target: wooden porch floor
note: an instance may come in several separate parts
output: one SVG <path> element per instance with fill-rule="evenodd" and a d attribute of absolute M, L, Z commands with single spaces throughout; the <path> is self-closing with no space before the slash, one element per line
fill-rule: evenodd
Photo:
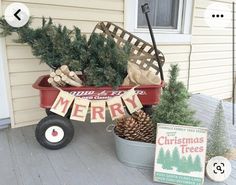
<path fill-rule="evenodd" d="M 54 151 L 48 150 L 40 146 L 37 142 L 34 136 L 34 132 L 35 126 L 31 126 L 17 129 L 8 129 L 0 130 L 0 185 L 153 185 L 161 184 L 152 182 L 153 169 L 139 169 L 128 167 L 118 161 L 115 154 L 113 137 L 111 133 L 106 132 L 106 127 L 108 124 L 102 124 L 74 123 L 75 135 L 73 141 L 66 147 L 60 150 Z M 212 118 L 217 101 L 212 98 L 198 94 L 193 96 L 190 101 L 193 108 L 197 110 L 196 117 L 203 121 L 205 125 L 209 124 Z M 231 176 L 225 183 L 218 183 L 212 182 L 206 178 L 204 185 L 226 184 L 231 185 L 236 184 L 236 161 L 231 161 L 233 167 Z M 228 124 L 231 124 L 231 103 L 225 102 L 224 106 Z M 232 144 L 236 146 L 236 128 L 231 125 L 231 132 Z"/>

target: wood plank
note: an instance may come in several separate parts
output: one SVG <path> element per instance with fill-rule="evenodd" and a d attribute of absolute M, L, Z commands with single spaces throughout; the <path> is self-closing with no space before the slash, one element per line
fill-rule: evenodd
<path fill-rule="evenodd" d="M 228 59 L 232 58 L 232 51 L 223 51 L 221 52 L 206 52 L 192 53 L 191 56 L 191 61 L 195 61 L 208 60 L 214 60 L 212 61 L 219 59 Z"/>
<path fill-rule="evenodd" d="M 80 20 L 97 21 L 101 21 L 105 20 L 113 22 L 123 22 L 124 16 L 123 11 L 107 10 L 101 10 L 86 8 L 71 7 L 67 7 L 51 5 L 37 4 L 33 4 L 25 3 L 25 5 L 29 8 L 31 13 L 34 17 L 41 18 L 42 16 L 55 18 L 59 19 L 76 20 Z M 9 3 L 3 2 L 2 4 L 2 8 L 5 9 L 10 2 Z"/>
<path fill-rule="evenodd" d="M 43 75 L 48 75 L 50 73 L 49 70 L 45 70 L 47 71 L 31 72 L 15 73 L 10 74 L 10 81 L 12 86 L 21 85 L 32 85 L 37 79 L 38 78 Z"/>
<path fill-rule="evenodd" d="M 27 122 L 19 123 L 12 126 L 12 128 L 18 128 L 30 126 L 38 124 L 39 122 L 42 118 L 40 118 L 40 119 Z"/>
<path fill-rule="evenodd" d="M 232 29 L 227 28 L 225 29 L 224 30 L 224 31 L 208 27 L 194 27 L 194 29 L 192 31 L 192 35 L 195 36 L 207 35 L 212 36 L 214 35 L 219 36 L 226 36 L 224 35 L 230 36 L 228 35 L 232 36 Z"/>
<path fill-rule="evenodd" d="M 207 83 L 217 81 L 217 82 L 219 81 L 232 80 L 232 74 L 228 72 L 224 73 L 213 74 L 201 76 L 196 76 L 192 77 L 191 72 L 190 70 L 190 76 L 191 76 L 190 80 L 190 84 L 196 84 Z"/>
<path fill-rule="evenodd" d="M 18 124 L 26 122 L 28 122 L 41 119 L 45 117 L 46 115 L 45 111 L 43 109 L 37 108 L 36 109 L 32 109 L 19 111 L 15 111 L 14 113 L 15 119 L 15 123 Z"/>
<path fill-rule="evenodd" d="M 221 59 L 207 60 L 191 61 L 191 69 L 200 68 L 207 68 L 211 69 L 209 68 L 214 67 L 223 66 L 221 67 L 228 66 L 232 66 L 232 60 L 231 58 L 227 59 L 229 58 L 225 59 Z"/>
<path fill-rule="evenodd" d="M 32 129 L 22 128 L 24 129 L 15 129 L 11 130 L 11 135 L 10 133 L 9 139 L 12 144 L 13 155 L 14 155 L 16 159 L 16 163 L 19 168 L 20 171 L 18 173 L 21 175 L 24 185 L 30 185 L 35 184 L 33 185 L 51 184 L 56 183 L 54 184 L 62 185 L 58 179 L 51 165 L 50 166 L 50 162 L 43 152 L 44 150 L 39 148 L 36 142 L 34 137 L 28 137 L 30 136 L 25 137 L 26 132 L 29 132 L 34 133 Z M 35 146 L 39 149 L 37 153 L 34 150 Z M 28 142 L 34 142 L 34 145 L 29 145 Z M 23 130 L 27 130 L 24 133 Z"/>
<path fill-rule="evenodd" d="M 232 0 L 215 0 L 217 1 L 213 0 L 215 1 L 211 0 L 212 1 L 208 0 L 198 0 L 196 1 L 195 2 L 195 8 L 203 8 L 204 9 L 213 3 L 220 2 L 218 3 L 223 3 L 225 5 L 229 5 L 229 7 L 232 2 Z"/>
<path fill-rule="evenodd" d="M 32 88 L 32 85 L 23 85 L 21 86 L 12 86 L 12 96 L 13 100 L 15 98 L 21 98 L 26 97 L 37 96 L 39 95 L 39 91 L 35 89 Z"/>
<path fill-rule="evenodd" d="M 124 7 L 123 9 L 124 4 L 123 0 L 90 0 L 86 1 L 82 0 L 68 0 L 66 1 L 62 0 L 58 0 L 53 2 L 48 0 L 36 0 L 38 1 L 30 0 L 3 0 L 3 2 L 17 2 L 26 3 L 37 4 L 54 5 L 68 7 L 73 6 L 71 7 L 89 8 L 95 9 L 110 10 L 116 10 L 123 11 Z"/>
<path fill-rule="evenodd" d="M 195 17 L 193 20 L 193 30 L 195 26 L 196 27 L 200 27 L 209 28 L 209 27 L 206 22 L 204 18 L 200 17 L 199 19 L 199 17 Z M 232 25 L 229 25 L 225 28 L 218 28 L 218 31 L 222 30 L 221 31 L 227 30 L 232 28 Z"/>
<path fill-rule="evenodd" d="M 11 73 L 18 72 L 16 73 L 23 72 L 27 72 L 40 71 L 44 71 L 48 70 L 49 72 L 50 68 L 44 63 L 40 63 L 40 60 L 38 59 L 11 59 L 13 60 L 8 60 L 9 68 L 9 72 Z"/>
<path fill-rule="evenodd" d="M 232 51 L 232 44 L 221 44 L 223 43 L 219 44 L 199 44 L 193 43 L 192 46 L 192 51 L 193 53 L 204 52 L 214 52 L 221 51 L 219 52 L 226 51 Z"/>
<path fill-rule="evenodd" d="M 130 169 L 118 161 L 115 156 L 114 149 L 114 144 L 112 139 L 108 139 L 112 137 L 111 133 L 106 133 L 105 129 L 107 125 L 103 124 L 81 124 L 79 128 L 84 131 L 80 135 L 79 139 L 83 144 L 76 147 L 73 144 L 72 146 L 78 156 L 84 159 L 83 160 L 90 168 L 92 174 L 97 180 L 97 184 L 108 184 L 106 185 L 113 184 L 121 185 L 124 184 L 128 185 L 139 184 L 143 184 L 147 185 L 152 184 L 151 182 L 146 180 L 146 179 L 137 169 L 133 168 Z M 96 159 L 95 157 L 96 162 L 94 162 L 94 157 L 95 156 L 91 155 L 92 151 L 96 151 Z M 108 172 L 105 167 L 107 165 L 111 167 Z M 122 177 L 122 181 L 120 181 L 120 177 Z M 116 176 L 111 175 L 116 173 Z M 93 134 L 96 132 L 98 134 Z M 129 178 L 132 176 L 132 179 Z"/>
<path fill-rule="evenodd" d="M 191 77 L 209 75 L 217 74 L 226 73 L 226 72 L 231 73 L 232 69 L 232 66 L 227 66 L 221 67 L 223 66 L 219 66 L 215 67 L 211 67 L 211 70 L 208 69 L 210 68 L 201 68 L 191 69 Z"/>
<path fill-rule="evenodd" d="M 23 110 L 32 109 L 39 108 L 40 102 L 40 100 L 39 96 L 35 96 L 31 97 L 21 98 L 13 99 L 13 103 L 14 111 L 18 111 Z"/>
<path fill-rule="evenodd" d="M 35 56 L 33 56 L 32 51 L 30 46 L 24 45 L 19 45 L 17 46 L 7 46 L 7 54 L 8 60 L 15 59 L 35 59 Z"/>
<path fill-rule="evenodd" d="M 194 84 L 192 84 L 190 85 L 191 91 L 200 91 L 204 90 L 213 89 L 218 87 L 222 85 L 227 86 L 225 87 L 229 87 L 229 91 L 231 89 L 232 85 L 232 80 L 230 79 L 226 80 L 221 80 L 209 82 Z"/>
<path fill-rule="evenodd" d="M 232 37 L 231 35 L 221 36 L 211 36 L 208 35 L 204 36 L 193 36 L 192 38 L 192 42 L 196 44 L 221 44 L 221 43 L 223 44 L 227 44 L 232 43 Z"/>
<path fill-rule="evenodd" d="M 223 85 L 219 85 L 219 86 L 215 88 L 209 89 L 198 91 L 192 91 L 190 87 L 189 91 L 190 89 L 190 92 L 195 93 L 201 93 L 209 96 L 213 96 L 215 94 L 219 94 L 229 92 L 231 92 L 231 88 Z"/>
<path fill-rule="evenodd" d="M 26 145 L 25 140 L 22 134 L 20 129 L 14 129 L 10 131 L 8 139 L 12 149 L 12 154 L 11 154 L 14 158 L 14 162 L 18 169 L 16 170 L 16 174 L 21 177 L 22 184 L 27 185 L 33 184 L 38 185 L 40 185 L 39 177 L 34 175 L 34 170 L 30 164 L 32 162 L 33 156 L 30 157 L 30 154 L 29 149 Z"/>
<path fill-rule="evenodd" d="M 20 184 L 20 181 L 18 180 L 19 176 L 15 173 L 17 167 L 16 166 L 12 157 L 12 152 L 8 141 L 7 132 L 10 130 L 6 129 L 4 130 L 0 130 L 0 162 L 1 166 L 0 171 L 1 176 L 0 185 L 5 185 L 7 184 L 16 185 Z"/>
<path fill-rule="evenodd" d="M 47 152 L 46 150 L 46 154 L 57 174 L 62 184 L 68 184 L 72 185 L 81 184 L 96 185 L 97 183 L 97 179 L 93 177 L 90 167 L 85 163 L 83 159 L 80 158 L 83 156 L 77 156 L 75 152 L 72 147 L 75 143 L 76 140 L 77 142 L 76 134 L 78 131 L 76 128 L 75 133 L 75 137 L 71 143 L 65 148 L 59 151 L 59 150 L 52 153 L 53 152 Z M 84 144 L 80 142 L 79 146 Z M 93 159 L 96 160 L 96 157 Z"/>
<path fill-rule="evenodd" d="M 203 18 L 205 18 L 204 13 L 205 15 L 205 11 L 207 7 L 203 8 L 195 8 L 194 15 L 194 17 Z M 224 5 L 228 7 L 229 11 L 226 12 L 229 12 L 231 15 L 232 11 L 232 4 L 224 4 L 223 2 Z M 219 10 L 218 8 L 217 10 Z M 220 10 L 221 12 L 221 9 Z"/>

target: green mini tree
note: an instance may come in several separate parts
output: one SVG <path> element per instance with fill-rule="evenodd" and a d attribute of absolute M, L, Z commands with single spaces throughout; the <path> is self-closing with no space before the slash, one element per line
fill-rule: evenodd
<path fill-rule="evenodd" d="M 207 154 L 209 158 L 211 158 L 217 156 L 221 156 L 227 153 L 230 149 L 230 137 L 228 127 L 225 121 L 224 112 L 223 108 L 222 101 L 220 101 L 217 106 L 214 117 L 209 129 L 208 130 L 208 137 Z"/>
<path fill-rule="evenodd" d="M 176 170 L 179 172 L 185 173 L 189 173 L 188 161 L 186 157 L 184 156 L 183 156 L 180 162 L 179 168 Z"/>
<path fill-rule="evenodd" d="M 190 154 L 187 159 L 188 161 L 188 165 L 187 163 L 188 169 L 189 172 L 194 171 L 193 167 L 194 169 L 193 165 L 194 166 L 193 162 L 192 155 Z"/>
<path fill-rule="evenodd" d="M 199 155 L 197 155 L 194 160 L 193 165 L 193 171 L 201 172 L 202 170 L 201 160 Z"/>
<path fill-rule="evenodd" d="M 163 149 L 161 146 L 158 156 L 157 163 L 162 164 L 163 164 L 165 158 L 165 154 Z"/>
<path fill-rule="evenodd" d="M 173 169 L 172 166 L 172 159 L 170 150 L 168 149 L 166 152 L 164 160 L 162 167 L 164 169 L 168 170 L 172 170 Z"/>
<path fill-rule="evenodd" d="M 195 112 L 189 107 L 188 100 L 190 96 L 189 95 L 186 88 L 182 82 L 177 81 L 177 79 L 179 71 L 178 65 L 171 65 L 169 82 L 163 91 L 161 98 L 160 104 L 155 107 L 152 118 L 154 123 L 162 123 L 173 124 L 184 125 L 197 126 L 201 123 L 199 121 L 195 120 L 193 116 Z"/>
<path fill-rule="evenodd" d="M 174 166 L 178 168 L 180 164 L 180 155 L 178 149 L 178 147 L 175 147 L 172 154 L 172 158 L 173 162 L 172 162 Z"/>

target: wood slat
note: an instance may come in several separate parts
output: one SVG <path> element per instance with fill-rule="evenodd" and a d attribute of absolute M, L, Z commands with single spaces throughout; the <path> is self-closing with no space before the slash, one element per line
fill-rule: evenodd
<path fill-rule="evenodd" d="M 223 36 L 211 36 L 208 35 L 204 36 L 193 36 L 192 38 L 192 42 L 196 44 L 215 44 L 213 43 L 222 44 L 231 44 L 232 42 L 232 37 L 231 35 Z"/>
<path fill-rule="evenodd" d="M 13 107 L 15 111 L 17 111 L 31 109 L 39 108 L 40 103 L 40 99 L 39 96 L 35 96 L 31 97 L 21 98 L 13 99 Z"/>
<path fill-rule="evenodd" d="M 220 86 L 226 86 L 229 91 L 232 89 L 232 80 L 230 79 L 226 80 L 221 80 L 209 82 L 204 83 L 192 84 L 190 85 L 191 91 L 200 91 L 200 92 L 204 90 L 207 90 L 217 88 Z"/>
<path fill-rule="evenodd" d="M 221 51 L 219 52 L 226 51 L 232 51 L 232 44 L 221 44 L 223 43 L 219 44 L 199 44 L 193 43 L 192 48 L 192 53 L 205 52 L 214 52 Z"/>
<path fill-rule="evenodd" d="M 28 72 L 39 71 L 49 71 L 50 69 L 45 63 L 41 63 L 39 59 L 10 59 L 12 60 L 8 60 L 9 66 L 9 72 L 12 73 Z"/>
<path fill-rule="evenodd" d="M 191 61 L 195 61 L 208 60 L 213 60 L 224 59 L 228 59 L 232 58 L 232 51 L 225 51 L 223 52 L 208 52 L 196 53 L 192 53 L 191 57 Z"/>
<path fill-rule="evenodd" d="M 200 84 L 204 83 L 219 82 L 219 85 L 225 81 L 232 81 L 232 74 L 230 73 L 222 73 L 210 75 L 200 76 L 194 76 L 193 78 L 190 71 L 190 77 L 191 75 L 190 81 L 190 85 L 198 84 L 202 85 Z"/>
<path fill-rule="evenodd" d="M 67 7 L 74 7 L 87 8 L 96 9 L 100 9 L 105 10 L 103 9 L 110 10 L 116 10 L 123 11 L 124 1 L 122 0 L 86 0 L 88 1 L 80 0 L 66 0 L 68 1 L 62 0 L 53 1 L 43 0 L 36 0 L 38 1 L 32 0 L 3 0 L 3 2 L 17 2 L 26 3 L 37 4 L 54 5 Z"/>
<path fill-rule="evenodd" d="M 44 110 L 42 109 L 37 108 L 35 109 L 26 110 L 20 111 L 15 111 L 14 113 L 15 119 L 15 123 L 18 124 L 26 122 L 34 121 L 35 120 L 39 120 L 46 116 L 46 114 Z"/>
<path fill-rule="evenodd" d="M 12 86 L 25 85 L 32 85 L 39 77 L 43 75 L 47 75 L 49 74 L 49 70 L 45 71 L 33 72 L 15 73 L 10 74 L 10 81 Z"/>
<path fill-rule="evenodd" d="M 26 97 L 37 96 L 39 95 L 39 91 L 35 89 L 32 88 L 32 85 L 23 85 L 21 86 L 12 86 L 12 96 L 13 100 L 15 98 L 22 98 Z"/>
<path fill-rule="evenodd" d="M 221 67 L 223 66 L 219 66 L 217 67 L 212 67 L 209 69 L 210 68 L 205 68 L 191 69 L 191 77 L 198 76 L 210 75 L 224 73 L 231 73 L 232 69 L 232 67 L 231 66 L 227 66 Z"/>
<path fill-rule="evenodd" d="M 35 17 L 41 18 L 42 16 L 65 20 L 65 19 L 70 20 L 78 20 L 97 21 L 101 21 L 105 20 L 113 22 L 123 22 L 124 17 L 123 12 L 124 11 L 119 11 L 115 12 L 114 10 L 101 10 L 85 8 L 69 7 L 57 6 L 53 5 L 37 4 L 33 4 L 25 3 L 25 4 L 29 9 L 32 16 Z M 4 10 L 10 2 L 6 3 L 7 2 L 3 2 L 2 7 Z"/>
<path fill-rule="evenodd" d="M 213 67 L 223 66 L 221 67 L 228 66 L 232 66 L 232 59 L 228 58 L 230 59 L 218 59 L 211 61 L 213 60 L 208 60 L 192 61 L 191 64 L 191 69 L 203 68 L 207 68 L 209 69 Z"/>
<path fill-rule="evenodd" d="M 192 31 L 192 35 L 195 36 L 207 36 L 205 35 L 212 36 L 232 36 L 232 29 L 228 28 L 225 28 L 224 31 L 208 27 L 194 27 L 194 29 Z"/>

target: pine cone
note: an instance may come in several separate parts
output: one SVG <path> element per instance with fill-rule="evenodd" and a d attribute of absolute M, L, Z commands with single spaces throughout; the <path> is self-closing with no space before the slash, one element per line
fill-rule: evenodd
<path fill-rule="evenodd" d="M 124 127 L 124 138 L 130 140 L 134 141 L 138 141 L 140 140 L 138 131 L 139 127 L 138 123 L 137 122 L 134 118 L 130 117 L 129 116 L 126 120 Z"/>
<path fill-rule="evenodd" d="M 124 117 L 117 120 L 115 129 L 114 130 L 117 135 L 122 138 L 134 141 L 140 141 L 150 143 L 154 143 L 155 141 L 155 127 L 150 118 L 148 114 L 141 110 L 139 110 L 132 114 L 131 117 Z"/>
<path fill-rule="evenodd" d="M 153 143 L 155 142 L 155 127 L 151 120 L 151 119 L 148 114 L 141 110 L 139 110 L 132 114 L 132 116 L 137 122 L 139 126 L 139 137 L 140 141 L 144 142 Z"/>
<path fill-rule="evenodd" d="M 124 138 L 124 130 L 125 130 L 124 126 L 126 121 L 126 117 L 122 117 L 122 118 L 116 120 L 116 125 L 114 129 L 114 130 L 116 134 L 117 135 L 122 138 Z"/>

